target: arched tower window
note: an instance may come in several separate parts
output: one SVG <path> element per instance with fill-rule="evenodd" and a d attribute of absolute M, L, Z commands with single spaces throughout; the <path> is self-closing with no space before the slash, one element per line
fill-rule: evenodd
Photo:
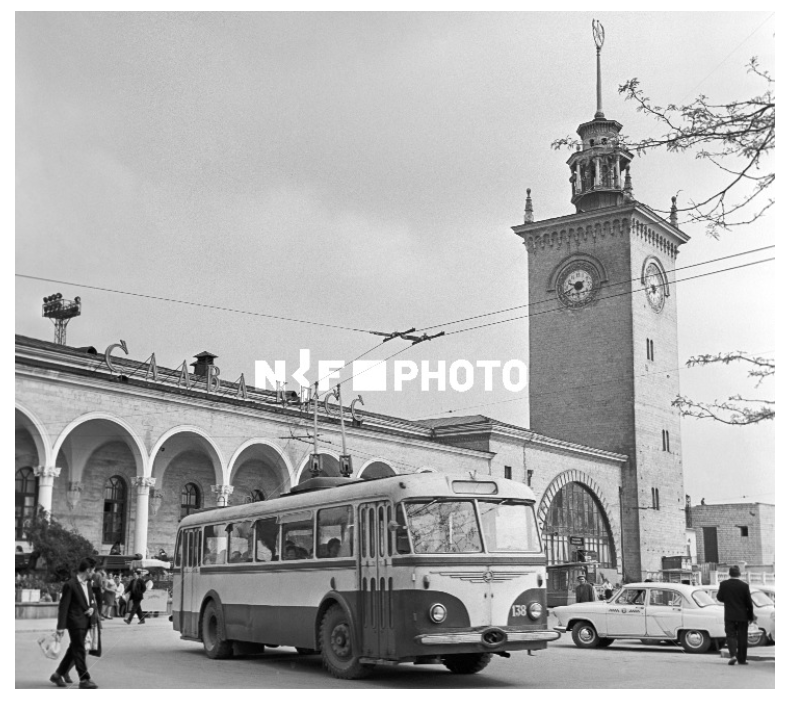
<path fill-rule="evenodd" d="M 188 483 L 182 488 L 181 495 L 180 520 L 181 520 L 195 511 L 201 508 L 201 496 L 200 491 L 196 484 L 192 483 Z"/>
<path fill-rule="evenodd" d="M 120 476 L 113 476 L 106 482 L 104 493 L 103 527 L 102 538 L 102 544 L 125 543 L 127 495 L 127 484 Z"/>
<path fill-rule="evenodd" d="M 26 536 L 24 531 L 25 525 L 35 518 L 38 488 L 38 480 L 31 467 L 25 467 L 16 471 L 15 480 L 15 540 L 24 540 Z"/>
<path fill-rule="evenodd" d="M 544 530 L 544 539 L 548 565 L 586 561 L 588 551 L 595 555 L 601 566 L 614 568 L 616 563 L 614 545 L 606 516 L 596 500 L 585 486 L 575 482 L 569 482 L 556 493 L 547 512 Z"/>

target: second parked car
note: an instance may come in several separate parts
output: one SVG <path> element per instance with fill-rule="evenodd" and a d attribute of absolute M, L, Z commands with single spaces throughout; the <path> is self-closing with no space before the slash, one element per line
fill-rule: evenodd
<path fill-rule="evenodd" d="M 720 646 L 725 639 L 723 609 L 706 591 L 685 584 L 648 582 L 627 584 L 607 601 L 580 603 L 550 609 L 560 624 L 554 629 L 571 634 L 574 643 L 581 648 L 607 647 L 616 639 L 638 639 L 653 643 L 665 640 L 679 643 L 687 653 L 699 653 L 707 651 L 713 646 Z"/>

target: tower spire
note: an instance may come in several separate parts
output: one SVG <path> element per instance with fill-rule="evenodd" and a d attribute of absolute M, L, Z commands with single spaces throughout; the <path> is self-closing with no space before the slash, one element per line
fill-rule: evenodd
<path fill-rule="evenodd" d="M 605 32 L 601 23 L 594 19 L 592 25 L 596 54 L 597 81 L 596 86 L 597 108 L 593 120 L 582 123 L 577 130 L 582 142 L 569 159 L 571 191 L 571 200 L 579 213 L 615 206 L 633 200 L 629 171 L 633 154 L 625 148 L 620 139 L 621 123 L 605 117 L 602 104 L 601 51 L 605 38 Z"/>
<path fill-rule="evenodd" d="M 603 25 L 596 19 L 592 20 L 593 36 L 597 51 L 597 84 L 596 88 L 597 100 L 597 108 L 594 118 L 605 118 L 602 105 L 601 60 L 601 50 L 604 44 L 605 34 Z"/>

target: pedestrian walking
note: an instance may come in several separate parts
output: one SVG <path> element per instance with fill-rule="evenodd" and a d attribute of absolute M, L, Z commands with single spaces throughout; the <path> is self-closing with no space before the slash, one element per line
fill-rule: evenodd
<path fill-rule="evenodd" d="M 125 609 L 126 603 L 124 598 L 125 590 L 125 586 L 122 578 L 118 574 L 114 578 L 116 586 L 115 593 L 115 598 L 116 616 L 121 617 L 125 617 Z"/>
<path fill-rule="evenodd" d="M 72 680 L 67 676 L 71 665 L 75 665 L 79 679 L 79 689 L 94 689 L 99 687 L 91 680 L 86 661 L 85 639 L 92 625 L 98 622 L 98 608 L 94 595 L 91 580 L 94 564 L 87 558 L 80 562 L 76 576 L 63 585 L 58 614 L 57 634 L 60 639 L 66 629 L 69 634 L 70 644 L 58 668 L 50 677 L 50 681 L 59 687 L 66 687 Z"/>
<path fill-rule="evenodd" d="M 752 600 L 748 584 L 740 579 L 740 566 L 734 565 L 729 568 L 729 579 L 720 582 L 717 599 L 724 604 L 724 612 L 725 632 L 730 655 L 729 665 L 741 664 L 747 666 L 748 626 L 755 619 Z"/>
<path fill-rule="evenodd" d="M 103 608 L 102 616 L 106 619 L 113 619 L 116 603 L 116 585 L 115 581 L 111 575 L 106 574 L 102 581 L 102 589 L 103 599 L 102 610 Z"/>
<path fill-rule="evenodd" d="M 146 588 L 146 583 L 142 580 L 141 573 L 136 570 L 127 591 L 129 595 L 129 605 L 130 607 L 128 616 L 123 620 L 128 624 L 130 624 L 135 614 L 139 617 L 139 624 L 145 624 L 144 614 L 141 605 Z"/>
<path fill-rule="evenodd" d="M 577 577 L 578 583 L 576 590 L 576 601 L 577 603 L 594 601 L 594 591 L 592 585 L 586 582 L 586 577 L 582 575 Z"/>
<path fill-rule="evenodd" d="M 92 587 L 97 607 L 98 614 L 103 617 L 103 591 L 104 571 L 94 571 L 91 579 Z M 95 568 L 94 564 L 93 568 Z"/>

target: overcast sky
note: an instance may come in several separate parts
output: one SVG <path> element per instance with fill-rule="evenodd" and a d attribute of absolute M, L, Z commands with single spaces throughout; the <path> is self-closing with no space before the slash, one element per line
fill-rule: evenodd
<path fill-rule="evenodd" d="M 531 187 L 537 220 L 571 214 L 567 153 L 550 149 L 552 140 L 572 133 L 595 112 L 595 54 L 589 13 L 524 13 L 452 14 L 17 13 L 16 20 L 16 272 L 79 284 L 83 287 L 16 279 L 16 332 L 50 341 L 53 326 L 39 315 L 42 297 L 54 292 L 83 297 L 83 315 L 68 327 L 68 344 L 103 348 L 122 338 L 139 361 L 155 352 L 159 365 L 174 367 L 204 349 L 218 354 L 223 378 L 254 380 L 254 360 L 285 359 L 293 371 L 301 347 L 322 359 L 352 359 L 381 341 L 369 334 L 244 315 L 88 289 L 88 285 L 356 328 L 386 331 L 434 325 L 527 302 L 527 253 L 510 227 L 523 221 L 525 189 Z M 688 101 L 701 92 L 717 102 L 759 94 L 763 85 L 744 68 L 752 55 L 773 71 L 775 20 L 771 13 L 603 13 L 597 14 L 607 30 L 602 59 L 605 112 L 635 138 L 654 133 L 654 125 L 618 96 L 617 85 L 634 76 L 657 103 Z M 696 354 L 740 350 L 774 356 L 773 262 L 678 284 L 680 362 Z M 686 492 L 697 501 L 774 500 L 774 424 L 736 429 L 706 421 L 682 421 Z M 465 393 L 404 391 L 365 395 L 368 409 L 414 419 L 454 412 L 481 414 L 527 427 L 527 396 L 497 388 L 487 394 L 480 385 Z M 636 158 L 631 169 L 636 199 L 662 210 L 679 190 L 679 203 L 707 196 L 720 180 L 715 168 L 688 155 L 651 154 Z M 410 360 L 528 359 L 526 318 L 426 343 L 400 355 Z M 699 226 L 685 225 L 693 240 L 680 251 L 679 267 L 775 243 L 775 219 L 767 217 L 713 241 Z M 708 400 L 751 391 L 742 366 L 708 370 L 681 369 L 681 390 L 689 397 Z M 369 355 L 386 357 L 402 347 L 392 341 Z M 748 260 L 743 257 L 689 272 L 706 272 Z"/>

